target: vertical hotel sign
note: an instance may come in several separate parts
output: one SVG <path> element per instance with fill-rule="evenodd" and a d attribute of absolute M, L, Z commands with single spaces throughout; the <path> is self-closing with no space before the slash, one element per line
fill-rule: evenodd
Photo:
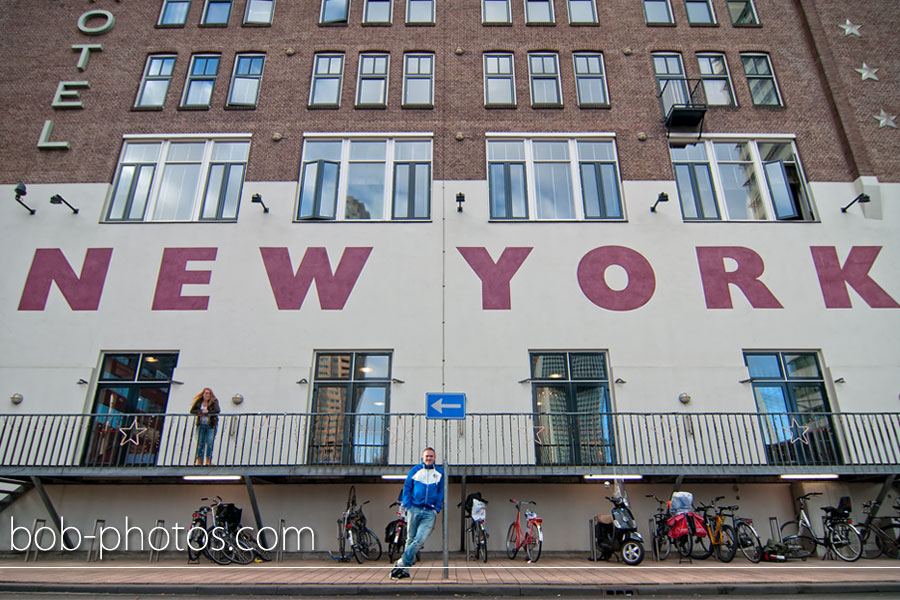
<path fill-rule="evenodd" d="M 80 109 L 84 108 L 80 95 L 80 90 L 90 88 L 90 83 L 86 80 L 79 81 L 59 81 L 51 106 L 55 109 Z M 112 29 L 115 23 L 115 18 L 111 12 L 104 10 L 94 10 L 83 13 L 79 18 L 77 24 L 78 29 L 85 35 L 94 36 L 103 35 Z M 68 150 L 70 144 L 66 141 L 50 141 L 54 124 L 52 119 L 47 119 L 44 123 L 37 146 L 42 150 Z M 102 44 L 72 44 L 72 50 L 80 54 L 76 65 L 79 71 L 85 72 L 92 52 L 98 52 L 103 50 Z"/>

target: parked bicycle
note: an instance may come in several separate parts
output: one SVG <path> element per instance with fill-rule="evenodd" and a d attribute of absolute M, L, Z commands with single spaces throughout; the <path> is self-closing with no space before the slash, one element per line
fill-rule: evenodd
<path fill-rule="evenodd" d="M 899 517 L 890 517 L 891 521 L 882 527 L 875 520 L 880 504 L 876 501 L 872 500 L 864 502 L 863 513 L 869 515 L 865 521 L 857 527 L 862 541 L 862 557 L 869 559 L 875 559 L 883 555 L 889 558 L 896 559 L 900 558 L 900 523 L 895 522 Z M 900 499 L 891 507 L 900 513 Z"/>
<path fill-rule="evenodd" d="M 408 525 L 405 511 L 399 501 L 395 501 L 389 507 L 397 507 L 397 518 L 388 523 L 385 529 L 385 541 L 387 544 L 387 551 L 389 562 L 394 563 L 403 553 L 406 546 Z"/>
<path fill-rule="evenodd" d="M 536 562 L 540 557 L 543 539 L 542 520 L 533 511 L 526 509 L 525 513 L 526 525 L 524 531 L 521 524 L 522 506 L 529 505 L 536 505 L 535 501 L 521 501 L 514 499 L 509 499 L 516 507 L 516 518 L 509 527 L 506 540 L 506 548 L 507 556 L 511 559 L 515 558 L 520 548 L 524 548 L 530 562 Z"/>
<path fill-rule="evenodd" d="M 707 536 L 702 517 L 691 510 L 693 501 L 693 496 L 690 492 L 676 491 L 672 495 L 669 505 L 671 515 L 667 521 L 668 529 L 668 536 L 682 558 L 690 558 L 695 541 Z"/>
<path fill-rule="evenodd" d="M 734 532 L 735 545 L 748 560 L 753 563 L 759 563 L 762 558 L 762 545 L 759 536 L 752 523 L 752 519 L 737 516 L 735 511 L 739 510 L 739 506 L 735 505 L 721 507 L 722 516 L 731 519 L 731 526 Z"/>
<path fill-rule="evenodd" d="M 701 559 L 705 559 L 714 554 L 719 561 L 725 563 L 731 562 L 734 558 L 736 553 L 735 532 L 732 526 L 726 523 L 724 515 L 724 507 L 717 507 L 716 502 L 723 500 L 726 496 L 717 496 L 709 505 L 699 504 L 697 507 L 702 517 L 708 536 L 696 537 L 692 556 Z"/>
<path fill-rule="evenodd" d="M 657 501 L 659 505 L 655 514 L 650 522 L 651 540 L 651 548 L 653 552 L 655 560 L 662 561 L 669 557 L 671 550 L 671 539 L 668 534 L 668 521 L 671 516 L 668 501 L 660 499 L 653 494 L 647 494 L 646 497 L 651 498 Z"/>
<path fill-rule="evenodd" d="M 201 553 L 217 564 L 224 565 L 234 562 L 246 564 L 253 560 L 253 554 L 240 548 L 233 535 L 235 518 L 239 529 L 241 509 L 229 503 L 223 503 L 220 496 L 202 498 L 201 501 L 211 503 L 207 505 L 201 505 L 192 515 L 192 522 L 187 534 L 187 550 L 189 561 L 194 562 L 198 560 Z"/>
<path fill-rule="evenodd" d="M 476 492 L 468 495 L 465 502 L 458 503 L 457 507 L 464 506 L 464 519 L 467 524 L 465 532 L 468 546 L 467 553 L 471 550 L 475 560 L 487 562 L 488 556 L 487 540 L 488 534 L 484 526 L 484 522 L 486 518 L 486 506 L 489 502 L 482 498 L 480 493 Z"/>
<path fill-rule="evenodd" d="M 357 562 L 361 564 L 365 560 L 376 561 L 381 558 L 383 552 L 380 540 L 376 534 L 367 527 L 367 521 L 362 509 L 363 505 L 367 504 L 369 500 L 357 505 L 357 500 L 355 486 L 351 486 L 345 511 L 337 521 L 338 527 L 337 535 L 339 548 L 339 556 L 332 555 L 332 558 L 343 561 L 349 560 L 350 556 L 354 557 Z"/>
<path fill-rule="evenodd" d="M 796 519 L 781 526 L 781 541 L 787 548 L 785 555 L 788 558 L 799 558 L 804 559 L 815 554 L 819 543 L 826 548 L 826 558 L 832 553 L 844 561 L 851 562 L 858 560 L 862 553 L 862 541 L 859 531 L 853 526 L 850 518 L 851 502 L 849 497 L 842 497 L 837 507 L 821 507 L 826 514 L 823 522 L 824 530 L 823 535 L 820 539 L 814 534 L 807 509 L 807 501 L 812 497 L 822 495 L 818 492 L 813 492 L 797 497 L 800 509 Z"/>

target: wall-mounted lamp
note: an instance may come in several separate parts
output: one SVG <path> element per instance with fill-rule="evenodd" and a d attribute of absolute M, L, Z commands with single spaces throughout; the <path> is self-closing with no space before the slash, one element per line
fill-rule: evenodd
<path fill-rule="evenodd" d="M 845 379 L 842 377 L 840 377 L 836 379 L 835 378 L 834 383 L 841 383 L 841 384 L 845 383 Z"/>
<path fill-rule="evenodd" d="M 528 383 L 534 380 L 532 379 L 534 378 L 529 378 L 531 377 L 518 381 L 518 383 L 522 384 L 524 383 Z"/>
<path fill-rule="evenodd" d="M 400 384 L 404 384 L 405 382 L 406 381 L 396 378 L 392 378 L 392 382 L 395 383 Z"/>
<path fill-rule="evenodd" d="M 252 203 L 259 203 L 263 208 L 264 213 L 269 213 L 269 210 L 264 203 L 261 195 L 257 193 L 258 194 L 254 194 L 251 198 Z"/>
<path fill-rule="evenodd" d="M 862 193 L 853 199 L 850 203 L 840 209 L 842 213 L 846 213 L 850 207 L 855 203 L 859 202 L 860 204 L 869 203 L 871 198 L 866 194 Z"/>
<path fill-rule="evenodd" d="M 460 192 L 456 194 L 456 201 L 458 205 L 458 212 L 463 212 L 463 205 L 465 201 L 465 194 Z"/>
<path fill-rule="evenodd" d="M 64 204 L 70 208 L 74 214 L 78 214 L 79 209 L 73 206 L 69 203 L 60 195 L 56 194 L 50 198 L 50 203 L 55 205 Z"/>
<path fill-rule="evenodd" d="M 17 405 L 21 403 L 24 399 L 23 395 L 19 393 L 15 393 L 11 395 L 10 399 L 13 404 Z"/>
<path fill-rule="evenodd" d="M 750 377 L 739 381 L 739 383 L 743 384 L 752 382 L 754 378 Z"/>
<path fill-rule="evenodd" d="M 184 382 L 172 379 L 172 380 L 169 381 L 173 384 L 179 385 L 183 385 L 184 383 Z"/>
<path fill-rule="evenodd" d="M 659 203 L 664 202 L 668 202 L 669 200 L 667 193 L 663 192 L 658 195 L 656 202 L 650 207 L 650 212 L 656 212 L 656 208 Z"/>
<path fill-rule="evenodd" d="M 76 384 L 81 385 L 85 385 L 89 383 L 88 381 L 83 378 L 80 378 L 76 383 Z"/>
<path fill-rule="evenodd" d="M 232 402 L 234 405 L 238 405 L 242 404 L 244 400 L 244 396 L 243 395 L 239 393 L 235 393 L 232 397 Z"/>
<path fill-rule="evenodd" d="M 302 379 L 297 381 L 296 383 L 299 384 L 308 384 L 308 380 L 306 378 L 302 378 Z"/>
<path fill-rule="evenodd" d="M 690 403 L 691 401 L 691 397 L 688 393 L 683 392 L 682 393 L 678 395 L 678 399 L 682 404 L 686 405 Z"/>
<path fill-rule="evenodd" d="M 627 383 L 624 379 L 620 378 L 616 378 L 614 382 L 614 383 L 619 384 L 623 384 Z"/>
<path fill-rule="evenodd" d="M 36 210 L 31 208 L 24 203 L 21 199 L 21 197 L 27 195 L 27 189 L 24 183 L 18 183 L 15 188 L 15 197 L 16 201 L 28 210 L 31 215 L 35 214 Z"/>

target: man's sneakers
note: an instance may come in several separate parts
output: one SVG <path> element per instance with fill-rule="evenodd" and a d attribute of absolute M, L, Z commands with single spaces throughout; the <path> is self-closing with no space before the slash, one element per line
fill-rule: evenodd
<path fill-rule="evenodd" d="M 398 580 L 403 579 L 410 578 L 410 574 L 399 567 L 395 567 L 391 572 L 390 576 L 392 580 Z"/>

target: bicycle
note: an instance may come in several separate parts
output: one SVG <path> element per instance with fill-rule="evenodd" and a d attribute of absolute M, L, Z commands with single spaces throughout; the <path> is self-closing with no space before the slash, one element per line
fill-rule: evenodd
<path fill-rule="evenodd" d="M 841 497 L 838 507 L 821 507 L 826 514 L 823 520 L 824 534 L 820 539 L 813 532 L 806 505 L 808 499 L 822 494 L 818 492 L 812 492 L 796 498 L 800 508 L 797 519 L 784 524 L 781 528 L 781 541 L 787 548 L 785 555 L 789 558 L 799 558 L 804 559 L 815 554 L 819 543 L 827 549 L 824 559 L 833 553 L 846 562 L 853 562 L 859 559 L 862 553 L 862 541 L 859 531 L 853 526 L 849 517 L 851 510 L 849 497 Z"/>
<path fill-rule="evenodd" d="M 524 547 L 527 556 L 530 562 L 536 562 L 540 557 L 543 539 L 542 520 L 531 510 L 525 510 L 526 526 L 524 532 L 521 523 L 521 507 L 527 505 L 536 505 L 535 501 L 519 501 L 515 499 L 508 500 L 516 506 L 516 517 L 509 527 L 506 539 L 506 554 L 511 559 L 515 559 L 519 549 Z"/>
<path fill-rule="evenodd" d="M 746 559 L 753 563 L 759 563 L 762 558 L 762 545 L 758 534 L 752 524 L 752 519 L 736 516 L 736 512 L 740 507 L 736 505 L 721 507 L 722 515 L 731 519 L 731 526 L 733 530 L 736 549 L 739 549 Z"/>
<path fill-rule="evenodd" d="M 724 508 L 715 505 L 719 500 L 723 500 L 726 496 L 718 496 L 708 505 L 699 504 L 698 508 L 702 516 L 703 523 L 708 535 L 696 538 L 694 542 L 694 557 L 701 559 L 706 559 L 714 553 L 719 562 L 728 563 L 734 559 L 736 553 L 735 532 L 732 526 L 726 523 L 723 514 Z"/>
<path fill-rule="evenodd" d="M 682 559 L 691 557 L 695 538 L 700 539 L 707 535 L 702 518 L 690 510 L 693 500 L 693 495 L 688 492 L 675 491 L 668 505 L 672 516 L 669 517 L 666 523 L 668 527 L 667 534 Z"/>
<path fill-rule="evenodd" d="M 343 561 L 349 560 L 351 554 L 360 565 L 365 560 L 376 561 L 381 558 L 383 552 L 379 538 L 372 530 L 367 527 L 367 521 L 362 509 L 368 500 L 359 505 L 357 503 L 355 486 L 351 486 L 345 511 L 338 520 L 338 530 L 337 534 L 340 556 L 331 558 Z"/>
<path fill-rule="evenodd" d="M 398 500 L 389 505 L 391 508 L 398 507 L 396 512 L 397 518 L 390 522 L 385 529 L 385 541 L 387 544 L 387 551 L 389 562 L 394 563 L 404 553 L 406 543 L 408 526 L 404 509 Z"/>
<path fill-rule="evenodd" d="M 858 528 L 863 545 L 862 556 L 868 559 L 874 559 L 884 555 L 889 558 L 896 559 L 900 558 L 900 524 L 891 522 L 882 527 L 877 524 L 875 520 L 880 504 L 873 500 L 864 502 L 863 513 L 870 515 Z M 900 499 L 892 506 L 894 510 L 900 511 Z M 894 521 L 897 517 L 890 518 Z"/>
<path fill-rule="evenodd" d="M 252 559 L 252 553 L 247 552 L 240 548 L 229 529 L 232 525 L 237 510 L 237 522 L 239 527 L 241 509 L 231 504 L 223 503 L 221 497 L 217 496 L 212 498 L 206 497 L 202 498 L 203 503 L 208 501 L 212 504 L 200 506 L 192 515 L 192 523 L 187 535 L 187 554 L 190 562 L 196 562 L 202 552 L 209 559 L 217 564 L 225 565 L 235 562 L 242 564 L 248 564 Z M 212 525 L 208 524 L 210 515 L 212 519 Z"/>
<path fill-rule="evenodd" d="M 462 502 L 458 503 L 457 508 L 465 504 L 464 518 L 467 523 L 465 532 L 469 543 L 469 547 L 474 549 L 474 558 L 486 563 L 488 558 L 487 540 L 489 536 L 484 526 L 486 515 L 485 505 L 489 502 L 481 497 L 481 493 L 474 493 L 468 495 L 464 503 Z M 467 558 L 469 557 L 467 548 Z"/>
<path fill-rule="evenodd" d="M 662 561 L 668 558 L 672 548 L 671 539 L 668 535 L 669 528 L 667 522 L 671 516 L 668 501 L 660 499 L 653 494 L 647 494 L 646 497 L 655 499 L 659 504 L 657 511 L 650 522 L 651 540 L 651 545 L 656 561 Z"/>

